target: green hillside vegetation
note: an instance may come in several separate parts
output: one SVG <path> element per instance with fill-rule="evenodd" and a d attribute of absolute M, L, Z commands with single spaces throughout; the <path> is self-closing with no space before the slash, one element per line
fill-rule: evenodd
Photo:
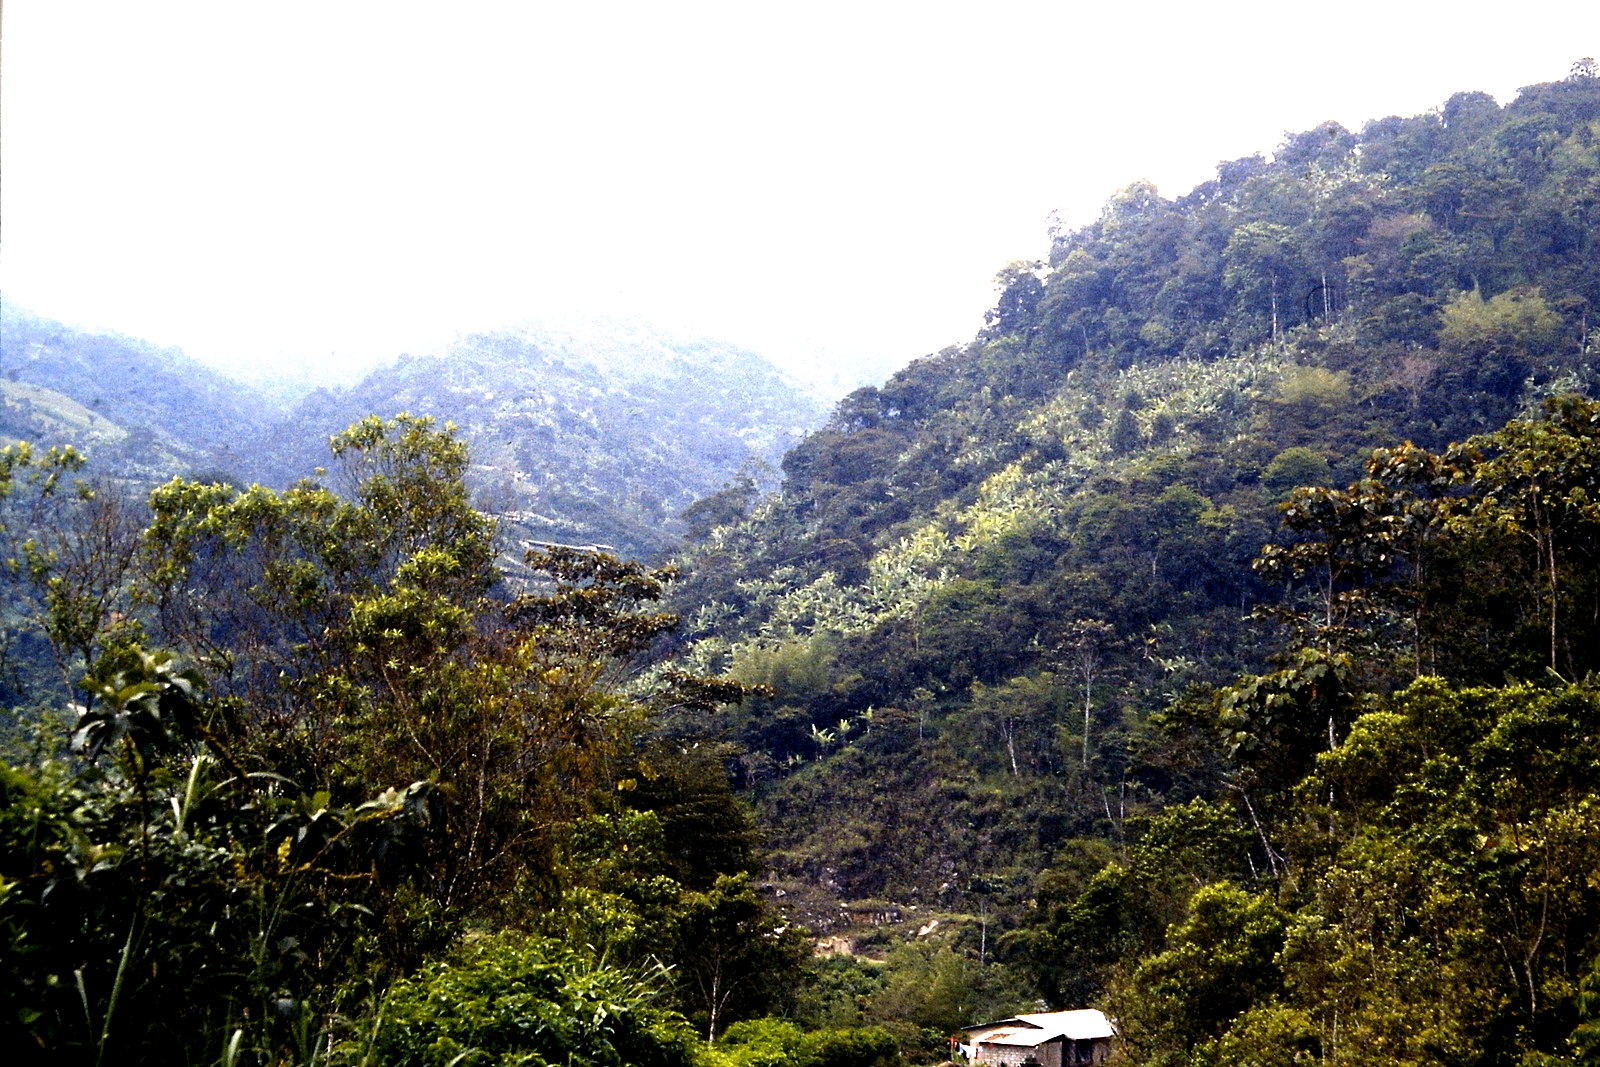
<path fill-rule="evenodd" d="M 662 707 L 706 707 L 740 696 L 738 686 L 679 674 L 622 695 L 639 652 L 676 619 L 654 608 L 668 574 L 574 548 L 528 554 L 525 582 L 501 574 L 494 521 L 468 504 L 466 447 L 426 418 L 368 419 L 335 437 L 325 479 L 280 491 L 174 479 L 149 495 L 147 522 L 126 522 L 119 499 L 81 484 L 79 454 L 17 445 L 0 452 L 10 636 L 5 675 L 15 685 L 0 795 L 1 1041 L 20 1062 L 99 1063 L 464 1062 L 686 1063 L 731 1020 L 768 1010 L 795 974 L 805 942 L 778 924 L 756 891 L 750 821 L 715 763 L 650 742 L 643 729 Z M 883 1044 L 867 1033 L 863 1053 L 825 1061 L 867 1067 Z M 55 672 L 19 672 L 29 658 L 47 660 Z"/>
<path fill-rule="evenodd" d="M 750 462 L 795 426 L 781 381 L 739 352 L 684 352 L 629 376 L 576 357 L 554 333 L 469 338 L 448 360 L 411 358 L 345 393 L 316 395 L 280 428 L 271 476 L 172 478 L 137 496 L 95 482 L 125 432 L 63 383 L 13 382 L 17 424 L 50 431 L 0 450 L 1 680 L 11 715 L 0 738 L 0 1044 L 17 1062 L 870 1067 L 942 1062 L 960 1026 L 1025 1010 L 1099 1005 L 1118 1021 L 1117 1065 L 1584 1065 L 1600 1054 L 1600 339 L 1600 78 L 1589 62 L 1506 105 L 1466 92 L 1429 115 L 1309 131 L 1172 202 L 1134 185 L 1085 228 L 1057 233 L 1049 263 L 1007 266 L 985 331 L 841 401 L 828 423 L 785 453 L 775 492 Z M 668 545 L 673 517 L 690 536 L 672 567 L 578 544 Z M 77 430 L 99 442 L 90 459 L 52 436 Z M 327 450 L 299 450 L 337 417 Z"/>
<path fill-rule="evenodd" d="M 1343 797 L 1313 785 L 1378 716 L 1403 715 L 1421 693 L 1500 708 L 1457 739 L 1456 759 L 1487 758 L 1514 707 L 1552 700 L 1579 737 L 1595 695 L 1582 682 L 1596 667 L 1594 406 L 1567 394 L 1595 395 L 1600 291 L 1600 81 L 1582 64 L 1563 82 L 1531 87 L 1504 109 L 1482 94 L 1457 94 L 1438 113 L 1291 135 L 1274 156 L 1221 164 L 1216 179 L 1171 202 L 1143 184 L 1120 191 L 1092 225 L 1056 234 L 1049 263 L 1008 266 L 985 332 L 842 400 L 829 424 L 786 456 L 781 492 L 761 498 L 736 485 L 705 504 L 721 521 L 683 553 L 672 602 L 686 617 L 676 653 L 695 669 L 770 687 L 773 694 L 671 730 L 724 744 L 738 782 L 756 798 L 791 913 L 871 957 L 907 938 L 966 967 L 966 1003 L 920 1016 L 935 1030 L 1041 998 L 1055 1008 L 1104 1003 L 1128 1021 L 1129 1063 L 1203 1063 L 1273 1046 L 1357 1060 L 1435 1017 L 1393 1053 L 1402 1062 L 1476 1062 L 1561 1047 L 1595 951 L 1596 887 L 1579 874 L 1534 873 L 1524 852 L 1493 855 L 1510 815 L 1451 807 L 1481 843 L 1446 850 L 1463 871 L 1502 862 L 1503 887 L 1409 867 L 1411 885 L 1455 886 L 1462 927 L 1396 931 L 1410 953 L 1464 952 L 1459 987 L 1409 990 L 1398 970 L 1377 991 L 1309 993 L 1312 977 L 1289 966 L 1303 923 L 1345 929 L 1331 896 L 1334 856 L 1376 886 L 1388 879 Z M 1213 882 L 1241 924 L 1271 902 L 1250 980 L 1206 975 L 1226 997 L 1158 981 Z M 1503 891 L 1546 906 L 1558 892 L 1573 911 L 1520 947 L 1467 914 Z M 1596 765 L 1589 772 L 1536 817 L 1587 819 Z M 1362 966 L 1349 933 L 1341 948 L 1319 943 L 1317 965 L 1337 974 Z M 1480 795 L 1524 789 L 1515 759 L 1472 786 Z M 1383 863 L 1441 863 L 1437 844 L 1401 855 L 1387 836 Z M 1330 808 L 1314 848 L 1301 821 L 1319 795 Z M 1421 788 L 1401 760 L 1385 796 Z M 1584 872 L 1591 827 L 1563 843 Z M 1418 809 L 1405 833 L 1445 833 Z"/>

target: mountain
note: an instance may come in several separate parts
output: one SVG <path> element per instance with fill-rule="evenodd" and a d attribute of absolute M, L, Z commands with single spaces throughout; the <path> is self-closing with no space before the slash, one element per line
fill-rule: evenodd
<path fill-rule="evenodd" d="M 60 456 L 5 455 L 0 683 L 14 687 L 0 785 L 2 995 L 17 1045 L 86 1061 L 248 1058 L 402 1061 L 496 1055 L 723 1067 L 945 1063 L 953 1031 L 1092 1003 L 1115 1021 L 1114 1062 L 1140 1067 L 1228 1064 L 1580 1065 L 1600 1050 L 1600 462 L 1600 70 L 1583 60 L 1563 82 L 1528 87 L 1508 106 L 1465 92 L 1428 115 L 1299 133 L 1174 201 L 1130 186 L 1090 226 L 1056 235 L 1049 263 L 1012 263 L 982 333 L 841 400 L 827 423 L 784 454 L 774 492 L 749 457 L 780 445 L 794 412 L 774 371 L 738 350 L 553 326 L 481 336 L 312 400 L 234 455 L 275 483 L 320 458 L 315 439 L 356 415 L 403 406 L 455 418 L 478 455 L 477 498 L 497 505 L 515 537 L 669 539 L 670 495 L 724 485 L 683 509 L 679 566 L 655 569 L 568 544 L 532 558 L 523 595 L 505 599 L 492 523 L 474 506 L 461 440 L 416 418 L 366 421 L 346 437 L 345 494 L 173 483 L 152 494 L 148 527 L 112 494 L 53 493 Z M 69 394 L 64 371 L 47 385 L 13 381 L 11 419 L 116 446 L 132 433 Z"/>
<path fill-rule="evenodd" d="M 1600 824 L 1594 821 L 1600 690 L 1600 74 L 1585 60 L 1563 81 L 1529 87 L 1504 108 L 1483 93 L 1457 93 L 1434 113 L 1291 134 L 1274 154 L 1221 163 L 1215 179 L 1172 201 L 1142 183 L 1117 192 L 1091 225 L 1054 235 L 1049 262 L 1009 264 L 986 330 L 843 399 L 827 424 L 784 457 L 778 493 L 719 493 L 697 509 L 715 520 L 678 555 L 676 670 L 727 674 L 758 689 L 740 705 L 666 721 L 667 741 L 721 755 L 768 832 L 770 885 L 788 915 L 819 937 L 815 1017 L 884 1020 L 929 1063 L 944 1053 L 938 1034 L 1030 1005 L 1103 1007 L 1118 1023 L 1119 1063 L 1587 1063 L 1600 1030 Z"/>
<path fill-rule="evenodd" d="M 404 356 L 346 388 L 316 390 L 286 411 L 260 392 L 170 350 L 121 336 L 84 332 L 33 315 L 6 302 L 3 317 L 0 434 L 47 444 L 72 443 L 91 453 L 96 469 L 147 487 L 177 475 L 201 474 L 282 486 L 309 474 L 327 461 L 326 439 L 367 414 L 425 413 L 456 423 L 475 456 L 473 488 L 514 539 L 609 545 L 625 556 L 652 556 L 672 546 L 687 527 L 678 514 L 696 500 L 740 478 L 769 481 L 783 452 L 824 417 L 812 395 L 753 352 L 709 339 L 671 337 L 639 322 L 594 318 L 530 324 L 513 331 L 468 336 L 438 355 Z"/>
<path fill-rule="evenodd" d="M 164 349 L 121 335 L 85 332 L 35 316 L 6 300 L 0 302 L 0 396 L 4 397 L 0 435 L 49 445 L 70 443 L 92 454 L 99 472 L 147 486 L 172 477 L 237 466 L 240 442 L 258 437 L 272 424 L 276 411 L 258 393 L 188 358 L 176 349 Z"/>
<path fill-rule="evenodd" d="M 765 477 L 789 445 L 822 419 L 818 406 L 763 359 L 745 350 L 704 339 L 681 340 L 639 325 L 589 321 L 577 328 L 544 326 L 468 336 L 440 355 L 408 357 L 373 372 L 350 389 L 314 392 L 264 436 L 241 471 L 247 478 L 280 485 L 324 462 L 326 437 L 367 414 L 426 413 L 454 423 L 473 452 L 473 488 L 514 539 L 611 546 L 623 556 L 650 557 L 673 545 L 686 528 L 678 514 L 698 499 L 740 476 Z"/>
<path fill-rule="evenodd" d="M 677 654 L 693 669 L 769 686 L 773 694 L 676 732 L 720 741 L 763 812 L 776 850 L 774 873 L 803 919 L 822 931 L 846 927 L 855 901 L 934 909 L 969 915 L 1006 908 L 1019 926 L 1058 873 L 1126 845 L 1143 821 L 1176 804 L 1226 793 L 1223 757 L 1204 742 L 1206 694 L 1271 668 L 1305 630 L 1318 587 L 1256 562 L 1265 544 L 1314 536 L 1280 524 L 1295 486 L 1342 486 L 1362 478 L 1369 453 L 1407 441 L 1433 450 L 1541 412 L 1543 398 L 1600 387 L 1600 80 L 1582 69 L 1565 81 L 1529 87 L 1505 108 L 1483 93 L 1457 93 L 1435 113 L 1375 120 L 1356 133 L 1331 123 L 1288 137 L 1275 153 L 1219 164 L 1216 178 L 1172 201 L 1141 183 L 1115 193 L 1092 225 L 1055 235 L 1049 262 L 1011 264 L 984 332 L 842 400 L 828 423 L 785 456 L 779 493 L 719 500 L 721 522 L 685 548 L 675 606 L 689 620 Z M 1547 614 L 1524 588 L 1413 619 L 1391 615 L 1360 656 L 1375 685 L 1398 687 L 1424 667 L 1468 685 L 1595 670 L 1591 626 L 1552 667 Z M 1456 559 L 1440 565 L 1460 597 L 1488 580 Z M 1343 604 L 1352 580 L 1340 577 L 1323 595 Z M 1572 619 L 1592 616 L 1579 593 Z"/>

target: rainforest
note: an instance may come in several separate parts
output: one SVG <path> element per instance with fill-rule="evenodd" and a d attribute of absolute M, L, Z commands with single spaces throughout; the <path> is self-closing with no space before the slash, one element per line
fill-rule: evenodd
<path fill-rule="evenodd" d="M 1052 232 L 1049 259 L 1007 264 L 983 331 L 846 396 L 807 435 L 781 382 L 737 353 L 626 392 L 518 341 L 477 338 L 473 360 L 409 362 L 230 449 L 249 408 L 148 350 L 117 348 L 126 400 L 100 405 L 106 343 L 8 312 L 0 480 L 0 686 L 9 712 L 0 735 L 0 1044 L 13 1064 L 892 1066 L 962 1058 L 967 1028 L 1028 1013 L 1096 1007 L 1115 1025 L 1109 1062 L 1130 1067 L 1384 1063 L 1542 1067 L 1600 1064 L 1600 72 L 1585 60 L 1506 104 L 1466 91 L 1424 114 L 1304 130 L 1173 200 L 1142 182 L 1115 192 L 1089 226 Z M 311 411 L 346 428 L 315 435 Z M 617 427 L 646 405 L 648 429 Z"/>

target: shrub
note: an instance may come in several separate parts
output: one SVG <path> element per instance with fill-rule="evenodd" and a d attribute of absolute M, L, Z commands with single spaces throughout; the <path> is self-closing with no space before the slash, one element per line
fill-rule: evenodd
<path fill-rule="evenodd" d="M 373 1040 L 372 1060 L 396 1067 L 451 1064 L 460 1067 L 542 1067 L 547 1064 L 578 1067 L 690 1067 L 695 1039 L 687 1023 L 679 1014 L 657 1006 L 649 977 L 618 970 L 585 958 L 552 941 L 513 933 L 471 939 L 450 959 L 432 964 L 392 986 L 382 1005 Z"/>

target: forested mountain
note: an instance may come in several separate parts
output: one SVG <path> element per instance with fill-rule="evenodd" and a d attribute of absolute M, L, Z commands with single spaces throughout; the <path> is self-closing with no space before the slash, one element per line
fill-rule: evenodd
<path fill-rule="evenodd" d="M 1099 1005 L 1118 1021 L 1117 1064 L 1188 1067 L 1303 1063 L 1577 1067 L 1600 1057 L 1600 362 L 1600 76 L 1587 61 L 1505 106 L 1466 92 L 1429 115 L 1310 130 L 1173 201 L 1131 186 L 1089 226 L 1056 234 L 1049 263 L 1012 263 L 981 335 L 854 393 L 783 458 L 776 492 L 747 463 L 796 425 L 781 381 L 740 352 L 663 349 L 648 368 L 598 367 L 555 331 L 471 337 L 445 358 L 407 359 L 348 392 L 313 396 L 248 456 L 260 481 L 173 478 L 138 500 L 75 482 L 95 461 L 54 443 L 101 418 L 54 384 L 49 439 L 0 449 L 1 682 L 14 709 L 0 742 L 0 1047 L 31 1063 L 645 1064 L 666 1067 L 874 1067 L 942 1061 L 960 1026 L 1025 1010 Z M 694 489 L 690 469 L 724 487 L 681 510 L 690 538 L 673 566 L 653 570 L 589 543 L 650 550 Z"/>
<path fill-rule="evenodd" d="M 438 356 L 402 356 L 347 388 L 315 390 L 286 410 L 257 392 L 182 355 L 125 337 L 81 332 L 6 304 L 0 330 L 4 374 L 0 434 L 45 445 L 71 443 L 95 459 L 94 469 L 147 488 L 175 476 L 202 475 L 280 487 L 307 475 L 325 460 L 327 439 L 369 413 L 427 412 L 456 423 L 474 453 L 469 483 L 513 539 L 610 545 L 627 557 L 650 557 L 672 547 L 687 527 L 678 514 L 705 494 L 737 476 L 770 485 L 784 451 L 823 420 L 823 409 L 811 395 L 752 352 L 715 341 L 672 337 L 642 324 L 603 319 L 544 322 L 515 331 L 468 336 Z"/>
<path fill-rule="evenodd" d="M 0 370 L 3 374 L 0 435 L 47 445 L 70 443 L 97 456 L 99 471 L 149 486 L 172 476 L 236 466 L 241 442 L 259 438 L 273 421 L 274 409 L 252 390 L 188 358 L 177 350 L 160 348 L 123 336 L 83 332 L 33 315 L 0 298 Z"/>
<path fill-rule="evenodd" d="M 439 356 L 409 357 L 372 373 L 349 390 L 319 391 L 298 404 L 287 421 L 273 428 L 255 462 L 242 468 L 249 478 L 279 484 L 316 464 L 326 438 L 369 412 L 426 412 L 457 424 L 473 453 L 472 483 L 486 507 L 502 519 L 510 536 L 543 541 L 608 544 L 628 557 L 650 557 L 675 544 L 685 528 L 678 514 L 708 491 L 741 474 L 766 480 L 786 449 L 823 418 L 818 405 L 754 353 L 714 342 L 677 340 L 640 326 L 597 321 L 582 328 L 549 326 L 467 337 Z"/>
<path fill-rule="evenodd" d="M 938 918 L 961 931 L 942 949 L 967 962 L 969 992 L 992 984 L 1067 1007 L 1113 994 L 1134 1063 L 1195 1063 L 1170 1056 L 1251 1045 L 1228 1024 L 1253 1004 L 1268 1014 L 1249 1023 L 1335 1058 L 1327 1011 L 1351 1011 L 1343 1056 L 1369 1054 L 1456 994 L 1436 988 L 1377 1022 L 1373 990 L 1310 993 L 1309 956 L 1296 968 L 1275 952 L 1321 953 L 1322 967 L 1357 965 L 1304 924 L 1354 922 L 1328 868 L 1378 880 L 1440 878 L 1437 851 L 1397 852 L 1401 836 L 1442 832 L 1442 814 L 1386 810 L 1406 826 L 1378 845 L 1358 833 L 1366 809 L 1342 788 L 1318 792 L 1383 729 L 1383 744 L 1428 748 L 1400 724 L 1427 702 L 1480 718 L 1454 737 L 1451 760 L 1489 760 L 1499 732 L 1564 706 L 1555 737 L 1581 736 L 1597 700 L 1592 688 L 1557 694 L 1599 668 L 1595 446 L 1600 417 L 1591 402 L 1545 400 L 1600 385 L 1600 81 L 1588 63 L 1502 107 L 1479 92 L 1452 96 L 1438 112 L 1290 135 L 1273 156 L 1220 164 L 1216 178 L 1174 201 L 1136 183 L 1113 196 L 1097 221 L 1055 234 L 1049 262 L 1011 264 L 987 330 L 842 401 L 824 428 L 784 458 L 781 492 L 764 498 L 734 487 L 703 505 L 721 523 L 687 549 L 671 603 L 686 615 L 679 653 L 698 672 L 726 672 L 771 694 L 723 711 L 714 724 L 676 723 L 680 735 L 718 738 L 756 799 L 775 848 L 776 878 L 796 916 L 863 945 L 894 943 Z M 1467 970 L 1507 954 L 1523 1000 L 1483 971 L 1455 989 L 1489 1015 L 1471 1020 L 1447 1013 L 1395 1063 L 1498 1056 L 1508 1035 L 1553 1050 L 1576 981 L 1593 964 L 1600 899 L 1573 874 L 1511 872 L 1512 857 L 1469 848 L 1447 861 L 1499 866 L 1519 901 L 1562 892 L 1571 908 L 1559 948 L 1492 933 L 1483 914 L 1436 942 L 1397 929 L 1382 967 L 1410 966 L 1406 952 L 1467 952 L 1468 940 L 1487 938 Z M 1259 945 L 1259 972 L 1217 1003 L 1184 1003 L 1174 959 L 1224 950 L 1183 932 L 1219 920 L 1188 911 L 1194 889 L 1209 881 L 1231 887 L 1192 902 L 1255 923 L 1251 909 L 1271 910 L 1271 949 Z M 1542 812 L 1587 826 L 1563 845 L 1592 868 L 1599 837 L 1579 777 Z M 1522 789 L 1516 761 L 1473 772 L 1478 789 Z M 1404 762 L 1362 796 L 1411 796 Z M 1332 796 L 1322 831 L 1299 823 L 1295 808 Z M 1493 841 L 1501 813 L 1451 809 Z M 1582 745 L 1547 757 L 1588 768 L 1590 787 L 1600 770 Z M 954 1027 L 962 1014 L 924 1004 L 925 1025 Z"/>

